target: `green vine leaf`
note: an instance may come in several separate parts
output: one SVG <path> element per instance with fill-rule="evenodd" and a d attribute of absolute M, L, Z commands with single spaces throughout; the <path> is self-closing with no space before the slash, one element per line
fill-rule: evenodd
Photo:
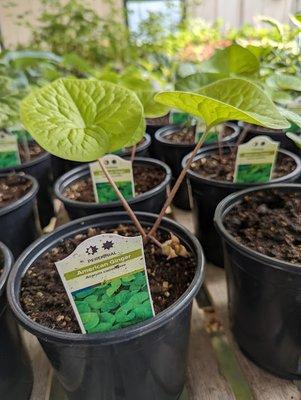
<path fill-rule="evenodd" d="M 238 120 L 274 129 L 283 129 L 290 126 L 289 122 L 282 116 L 270 98 L 256 85 L 244 79 L 236 78 L 230 78 L 218 81 L 199 90 L 198 93 L 191 93 L 178 91 L 174 92 L 162 92 L 156 95 L 155 100 L 161 103 L 165 104 L 203 119 L 209 129 L 218 124 L 230 120 Z"/>
<path fill-rule="evenodd" d="M 143 107 L 135 93 L 125 88 L 111 83 L 94 80 L 84 80 L 63 78 L 56 81 L 38 90 L 32 92 L 21 104 L 21 118 L 23 124 L 37 142 L 50 153 L 65 159 L 84 162 L 93 161 L 107 153 L 111 153 L 129 144 L 133 144 L 141 140 L 144 134 L 145 126 L 143 118 Z"/>

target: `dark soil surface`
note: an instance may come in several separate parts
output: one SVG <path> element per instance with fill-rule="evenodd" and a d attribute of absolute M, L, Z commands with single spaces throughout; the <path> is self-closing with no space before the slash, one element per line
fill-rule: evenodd
<path fill-rule="evenodd" d="M 137 231 L 132 226 L 126 225 L 120 225 L 110 230 L 93 229 L 91 227 L 86 233 L 77 235 L 60 243 L 57 247 L 46 253 L 31 266 L 27 271 L 22 281 L 21 294 L 21 302 L 24 312 L 32 319 L 38 323 L 52 329 L 61 330 L 69 332 L 80 333 L 79 327 L 68 298 L 54 263 L 64 258 L 73 252 L 77 245 L 89 237 L 99 234 L 111 232 L 120 234 L 124 236 L 132 236 L 137 235 Z M 155 310 L 158 313 L 169 307 L 184 293 L 191 283 L 194 277 L 196 268 L 196 260 L 192 254 L 187 258 L 179 257 L 169 260 L 161 254 L 161 250 L 152 243 L 145 244 L 145 255 L 149 281 Z M 169 235 L 166 232 L 158 231 L 158 239 L 162 242 L 169 239 Z"/>
<path fill-rule="evenodd" d="M 224 224 L 226 228 L 235 238 L 239 242 L 245 245 L 249 248 L 259 252 L 265 255 L 296 264 L 301 264 L 301 193 L 287 193 L 275 190 L 265 191 L 253 193 L 244 197 L 240 203 L 231 209 L 224 219 Z"/>
<path fill-rule="evenodd" d="M 136 196 L 148 191 L 159 185 L 165 178 L 166 174 L 165 170 L 163 168 L 152 166 L 151 167 L 145 166 L 135 166 L 134 164 L 133 169 Z M 79 180 L 75 183 L 66 188 L 63 194 L 66 197 L 73 200 L 85 202 L 95 202 L 92 180 L 90 176 L 86 178 Z"/>
<path fill-rule="evenodd" d="M 29 142 L 28 145 L 29 155 L 27 151 L 27 150 L 24 145 L 25 144 L 19 143 L 19 151 L 22 164 L 23 163 L 34 159 L 38 157 L 43 153 L 46 151 L 36 143 L 34 142 Z"/>
<path fill-rule="evenodd" d="M 157 126 L 161 126 L 168 125 L 169 123 L 169 114 L 166 115 L 161 117 L 153 118 L 146 118 L 146 121 L 147 125 Z"/>
<path fill-rule="evenodd" d="M 233 182 L 235 166 L 236 154 L 225 154 L 221 157 L 217 154 L 209 155 L 198 160 L 194 162 L 191 167 L 192 170 L 197 173 L 201 176 L 206 178 L 220 181 L 224 181 Z M 278 152 L 278 156 L 272 177 L 272 179 L 279 178 L 288 174 L 295 170 L 296 166 L 295 161 L 291 157 L 283 155 Z"/>
<path fill-rule="evenodd" d="M 21 175 L 17 174 L 12 174 L 5 177 L 0 177 L 0 208 L 5 207 L 21 198 L 31 189 L 32 185 L 31 181 Z"/>

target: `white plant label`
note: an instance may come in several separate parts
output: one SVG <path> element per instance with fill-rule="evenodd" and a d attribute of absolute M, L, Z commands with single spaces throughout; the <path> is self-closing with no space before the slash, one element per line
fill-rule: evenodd
<path fill-rule="evenodd" d="M 262 183 L 269 182 L 271 179 L 277 156 L 279 146 L 279 142 L 274 141 L 266 136 L 256 136 L 246 143 L 239 145 L 237 153 L 235 168 L 234 179 L 234 183 Z"/>
<path fill-rule="evenodd" d="M 102 157 L 103 162 L 118 188 L 127 201 L 135 196 L 135 191 L 132 162 L 113 154 L 110 154 Z M 89 163 L 95 198 L 96 202 L 101 203 L 108 203 L 119 200 L 113 188 L 107 179 L 101 167 L 98 162 Z"/>
<path fill-rule="evenodd" d="M 155 315 L 147 275 L 142 236 L 126 237 L 115 234 L 102 234 L 87 239 L 78 245 L 74 252 L 64 259 L 55 263 L 80 326 L 82 333 L 106 332 L 124 328 L 151 318 Z"/>
<path fill-rule="evenodd" d="M 20 165 L 21 162 L 20 159 L 18 144 L 18 140 L 16 135 L 6 134 L 5 132 L 1 131 L 0 132 L 0 168 L 15 167 L 13 166 Z"/>

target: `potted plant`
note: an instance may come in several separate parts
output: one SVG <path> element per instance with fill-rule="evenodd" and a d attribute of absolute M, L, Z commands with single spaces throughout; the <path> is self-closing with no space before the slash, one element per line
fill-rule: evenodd
<path fill-rule="evenodd" d="M 18 260 L 10 277 L 8 296 L 14 314 L 25 328 L 37 336 L 53 366 L 70 399 L 93 399 L 97 396 L 104 399 L 119 395 L 126 399 L 139 399 L 143 396 L 151 400 L 160 399 L 176 400 L 180 396 L 184 384 L 192 300 L 200 288 L 204 275 L 204 259 L 200 245 L 191 233 L 171 220 L 160 219 L 156 237 L 149 232 L 157 219 L 155 215 L 144 213 L 133 213 L 129 205 L 119 193 L 122 202 L 128 213 L 118 213 L 99 214 L 74 221 L 44 237 L 28 248 Z M 61 79 L 29 96 L 22 105 L 22 121 L 35 139 L 51 153 L 78 161 L 90 161 L 98 159 L 103 170 L 107 171 L 100 157 L 129 143 L 134 144 L 144 135 L 144 118 L 142 105 L 134 93 L 126 89 L 107 82 L 88 80 Z M 157 315 L 142 323 L 107 333 L 80 334 L 78 325 L 54 263 L 72 252 L 76 244 L 98 233 L 112 231 L 131 236 L 140 233 L 144 240 L 146 263 L 149 273 L 149 281 Z M 108 179 L 118 193 L 117 186 L 108 173 Z M 41 282 L 40 296 L 37 282 Z M 170 231 L 175 235 L 170 239 Z M 34 277 L 37 272 L 40 278 Z"/>
<path fill-rule="evenodd" d="M 7 246 L 0 242 L 0 324 L 1 328 L 0 333 L 0 395 L 2 399 L 23 400 L 28 400 L 32 389 L 33 379 L 29 358 L 22 344 L 22 339 L 15 321 L 12 316 L 10 311 L 7 306 L 6 293 L 6 284 L 13 262 L 13 256 Z"/>
<path fill-rule="evenodd" d="M 221 201 L 216 210 L 215 217 L 215 222 L 217 229 L 223 240 L 225 255 L 225 265 L 227 277 L 230 319 L 232 329 L 235 339 L 245 354 L 258 365 L 274 374 L 287 379 L 300 379 L 300 360 L 301 342 L 298 334 L 300 323 L 300 288 L 301 278 L 300 225 L 301 198 L 300 185 L 279 183 L 249 188 L 232 194 Z"/>
<path fill-rule="evenodd" d="M 30 244 L 37 238 L 38 234 L 37 220 L 36 203 L 36 199 L 38 191 L 38 184 L 35 178 L 22 174 L 0 173 L 0 222 L 1 226 L 0 235 L 0 240 L 8 246 L 16 258 L 29 244 Z"/>
<path fill-rule="evenodd" d="M 178 92 L 170 93 L 166 92 L 156 96 L 159 101 L 202 118 L 206 121 L 209 128 L 228 119 L 227 115 L 231 112 L 232 119 L 243 119 L 247 122 L 268 127 L 282 127 L 289 126 L 288 122 L 283 118 L 273 103 L 258 86 L 246 80 L 235 78 L 218 81 L 201 89 L 198 93 Z M 207 154 L 213 153 L 219 155 L 219 151 L 229 153 L 228 146 L 208 147 L 198 153 L 196 149 L 182 161 L 183 170 L 184 172 L 193 157 L 194 162 L 188 169 L 188 178 L 191 185 L 194 201 L 194 206 L 193 210 L 197 235 L 201 242 L 209 259 L 219 265 L 223 265 L 221 245 L 213 225 L 213 217 L 215 208 L 221 199 L 233 191 L 241 189 L 243 185 L 239 184 L 233 184 L 232 180 L 212 178 L 217 169 L 218 161 L 214 161 L 213 170 L 207 176 L 203 176 L 197 171 L 202 163 L 199 159 L 205 159 Z M 278 179 L 291 181 L 296 179 L 300 174 L 300 161 L 295 155 L 283 153 L 291 159 L 292 169 L 285 177 Z M 238 93 L 244 93 L 244 103 L 240 102 Z M 210 106 L 212 111 L 218 107 L 218 113 L 210 112 Z M 233 107 L 228 113 L 229 108 L 228 103 Z M 208 133 L 204 132 L 203 141 Z M 257 107 L 254 99 L 258 99 Z M 224 104 L 226 104 L 226 110 L 224 114 Z M 228 168 L 228 161 L 224 164 Z M 256 112 L 250 111 L 254 108 Z"/>

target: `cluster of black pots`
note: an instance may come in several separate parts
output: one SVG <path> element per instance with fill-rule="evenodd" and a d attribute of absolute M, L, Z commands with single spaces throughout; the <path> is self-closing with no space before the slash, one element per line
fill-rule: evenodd
<path fill-rule="evenodd" d="M 15 264 L 8 282 L 8 299 L 15 316 L 23 327 L 38 338 L 70 400 L 106 400 L 110 399 L 135 400 L 178 400 L 184 387 L 192 302 L 200 288 L 204 278 L 204 257 L 199 243 L 189 231 L 169 219 L 164 219 L 161 225 L 161 229 L 174 233 L 196 257 L 197 267 L 194 279 L 184 294 L 170 307 L 153 318 L 142 323 L 114 332 L 87 335 L 62 332 L 44 327 L 30 319 L 24 312 L 20 303 L 20 291 L 22 278 L 26 271 L 41 254 L 54 247 L 62 240 L 86 230 L 91 227 L 110 227 L 122 223 L 131 223 L 125 212 L 117 212 L 89 216 L 69 223 L 31 245 L 21 256 Z M 143 226 L 152 226 L 157 215 L 145 213 L 136 213 Z"/>
<path fill-rule="evenodd" d="M 174 143 L 166 138 L 171 134 L 180 131 L 181 127 L 174 125 L 168 125 L 156 131 L 155 136 L 155 150 L 156 158 L 165 162 L 171 168 L 174 182 L 178 177 L 182 170 L 182 159 L 193 150 L 196 144 Z M 191 203 L 189 195 L 189 191 L 186 179 L 179 189 L 174 199 L 174 204 L 178 207 L 185 210 L 191 210 Z M 231 144 L 237 140 L 240 130 L 236 124 L 230 123 L 224 124 L 233 132 L 223 138 L 223 144 Z M 209 145 L 205 143 L 202 148 L 206 148 Z M 217 143 L 210 143 L 213 145 Z"/>
<path fill-rule="evenodd" d="M 219 266 L 224 266 L 224 259 L 221 241 L 214 225 L 213 221 L 215 210 L 220 201 L 233 192 L 237 192 L 248 187 L 256 186 L 256 184 L 240 184 L 232 182 L 213 180 L 202 176 L 190 169 L 187 174 L 188 180 L 191 190 L 193 201 L 193 206 L 192 210 L 196 234 L 202 245 L 205 251 L 206 259 Z M 296 169 L 289 174 L 271 181 L 273 183 L 290 182 L 294 182 L 301 176 L 301 161 L 299 157 L 293 153 L 282 149 L 278 151 L 284 155 L 289 156 L 295 161 Z M 212 145 L 201 149 L 196 156 L 195 160 L 199 159 L 218 152 L 218 146 Z M 234 146 L 224 145 L 222 147 L 225 152 L 229 152 Z M 189 154 L 181 161 L 184 168 L 190 156 Z"/>
<path fill-rule="evenodd" d="M 55 188 L 54 189 L 56 197 L 62 201 L 71 220 L 98 213 L 118 211 L 124 210 L 120 201 L 116 201 L 105 204 L 76 201 L 68 198 L 63 194 L 66 188 L 80 180 L 87 178 L 90 173 L 89 165 L 87 163 L 64 174 L 55 184 Z M 159 213 L 167 197 L 167 192 L 171 179 L 171 171 L 169 167 L 161 161 L 154 159 L 137 157 L 134 161 L 134 165 L 138 165 L 152 167 L 160 167 L 165 171 L 166 175 L 164 180 L 159 185 L 145 193 L 139 195 L 128 201 L 131 207 L 135 211 L 144 211 L 148 212 Z"/>
<path fill-rule="evenodd" d="M 3 268 L 0 277 L 0 399 L 5 400 L 28 400 L 31 393 L 33 381 L 33 377 L 31 368 L 29 358 L 23 346 L 19 330 L 16 322 L 7 306 L 6 291 L 6 284 L 13 262 L 13 257 L 11 252 L 4 244 L 0 242 L 0 252 L 3 259 Z"/>

